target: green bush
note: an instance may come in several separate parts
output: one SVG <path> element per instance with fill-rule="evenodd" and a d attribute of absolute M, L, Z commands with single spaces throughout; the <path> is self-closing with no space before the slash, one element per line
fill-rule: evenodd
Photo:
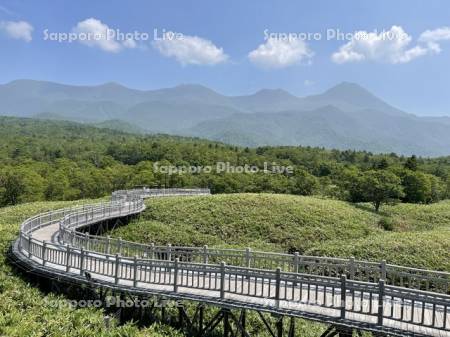
<path fill-rule="evenodd" d="M 378 222 L 380 227 L 387 231 L 393 231 L 394 229 L 394 223 L 392 219 L 387 217 L 382 217 Z"/>

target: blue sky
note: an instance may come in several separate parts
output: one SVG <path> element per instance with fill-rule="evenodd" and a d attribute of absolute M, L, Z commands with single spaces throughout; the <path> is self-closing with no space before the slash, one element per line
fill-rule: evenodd
<path fill-rule="evenodd" d="M 135 88 L 148 89 L 173 86 L 183 83 L 199 83 L 225 94 L 234 95 L 251 93 L 263 88 L 282 88 L 300 96 L 321 92 L 342 81 L 357 82 L 395 106 L 410 112 L 423 115 L 450 115 L 450 1 L 263 1 L 117 1 L 46 1 L 0 0 L 0 83 L 20 78 L 27 78 L 75 84 L 96 84 L 113 81 Z M 82 34 L 101 31 L 105 27 L 127 33 L 136 31 L 150 34 L 146 41 L 113 39 L 89 41 L 59 42 L 45 38 L 44 32 Z M 326 37 L 327 30 L 351 33 L 362 31 L 369 33 L 366 38 L 357 38 L 352 33 L 343 40 Z M 162 41 L 154 41 L 154 28 L 161 39 L 164 30 L 181 33 L 181 38 L 167 38 Z M 320 39 L 306 39 L 306 33 L 320 33 Z M 297 38 L 286 39 L 278 33 L 292 33 Z M 390 32 L 382 36 L 382 30 Z"/>

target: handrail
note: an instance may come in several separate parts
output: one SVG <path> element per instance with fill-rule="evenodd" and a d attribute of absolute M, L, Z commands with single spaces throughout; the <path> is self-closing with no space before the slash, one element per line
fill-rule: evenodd
<path fill-rule="evenodd" d="M 450 273 L 387 264 L 386 261 L 372 262 L 350 259 L 326 257 L 306 256 L 297 253 L 291 254 L 255 251 L 249 248 L 245 249 L 210 248 L 208 246 L 196 247 L 148 245 L 125 240 L 80 232 L 94 220 L 86 217 L 84 222 L 79 221 L 72 226 L 70 215 L 61 222 L 60 235 L 61 241 L 78 247 L 89 248 L 102 253 L 114 252 L 126 256 L 145 258 L 151 256 L 161 257 L 168 256 L 177 257 L 181 260 L 202 262 L 207 261 L 218 263 L 222 261 L 232 265 L 272 269 L 279 267 L 285 271 L 296 271 L 321 275 L 337 276 L 345 273 L 348 279 L 377 282 L 381 279 L 385 280 L 387 285 L 404 286 L 420 290 L 431 290 L 443 293 L 450 293 Z M 183 194 L 208 194 L 209 190 L 184 190 L 141 190 L 121 191 L 115 192 L 113 200 L 131 200 L 132 209 L 138 211 L 143 206 L 142 199 L 155 196 Z M 108 204 L 102 204 L 109 210 Z M 104 209 L 98 212 L 104 213 Z"/>
<path fill-rule="evenodd" d="M 148 245 L 79 232 L 93 224 L 109 219 L 140 213 L 145 209 L 144 198 L 178 195 L 209 195 L 209 190 L 176 189 L 166 190 L 134 189 L 136 190 L 115 192 L 110 202 L 48 212 L 27 219 L 21 226 L 18 242 L 19 252 L 29 258 L 42 264 L 63 267 L 68 274 L 75 272 L 82 274 L 86 271 L 111 280 L 115 285 L 132 281 L 133 286 L 145 288 L 151 285 L 161 285 L 172 286 L 175 294 L 180 287 L 216 292 L 221 300 L 229 294 L 265 299 L 268 306 L 281 310 L 288 303 L 304 303 L 322 308 L 331 316 L 337 316 L 341 319 L 352 319 L 356 314 L 376 317 L 377 325 L 382 326 L 384 320 L 397 321 L 417 326 L 450 332 L 450 273 L 411 268 L 388 264 L 384 261 L 379 263 L 339 258 L 321 257 L 253 251 L 249 249 L 222 249 L 205 247 L 185 247 Z M 59 242 L 38 241 L 33 235 L 39 228 L 59 224 Z M 425 319 L 429 313 L 432 321 Z M 197 281 L 192 283 L 193 274 Z"/>

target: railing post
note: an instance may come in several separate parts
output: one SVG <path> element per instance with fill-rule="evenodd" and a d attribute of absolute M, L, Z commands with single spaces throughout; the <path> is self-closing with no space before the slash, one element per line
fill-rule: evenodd
<path fill-rule="evenodd" d="M 167 260 L 170 261 L 171 261 L 172 257 L 172 247 L 170 243 L 167 246 Z"/>
<path fill-rule="evenodd" d="M 252 267 L 251 266 L 251 252 L 252 254 L 251 248 L 247 247 L 245 253 L 245 266 L 248 268 Z"/>
<path fill-rule="evenodd" d="M 386 260 L 382 260 L 380 264 L 380 278 L 381 280 L 385 280 L 386 281 L 387 274 L 386 269 Z"/>
<path fill-rule="evenodd" d="M 122 248 L 122 239 L 120 236 L 117 241 L 117 253 L 119 254 L 123 253 L 121 252 Z"/>
<path fill-rule="evenodd" d="M 81 247 L 80 252 L 80 275 L 83 275 L 84 267 L 85 252 L 83 247 Z"/>
<path fill-rule="evenodd" d="M 115 256 L 115 284 L 118 284 L 119 282 L 119 276 L 120 260 L 120 256 L 121 255 L 117 254 Z"/>
<path fill-rule="evenodd" d="M 174 262 L 174 292 L 176 293 L 178 290 L 178 276 L 179 260 L 177 257 Z"/>
<path fill-rule="evenodd" d="M 294 255 L 294 265 L 293 272 L 295 273 L 299 273 L 299 264 L 300 260 L 299 256 L 299 252 L 295 252 Z"/>
<path fill-rule="evenodd" d="M 109 234 L 106 238 L 106 243 L 105 252 L 106 254 L 110 254 L 111 236 L 110 238 Z"/>
<path fill-rule="evenodd" d="M 42 249 L 42 265 L 45 266 L 46 260 L 45 262 L 46 258 L 47 243 L 44 239 Z"/>
<path fill-rule="evenodd" d="M 220 265 L 220 298 L 223 299 L 225 298 L 225 270 L 226 264 L 223 260 Z"/>
<path fill-rule="evenodd" d="M 70 270 L 70 247 L 67 243 L 66 245 L 66 272 L 69 272 Z"/>
<path fill-rule="evenodd" d="M 32 256 L 32 238 L 31 234 L 28 234 L 28 258 L 31 258 Z"/>
<path fill-rule="evenodd" d="M 134 256 L 133 263 L 133 287 L 136 287 L 137 285 L 137 256 Z"/>
<path fill-rule="evenodd" d="M 209 260 L 208 262 L 209 259 L 208 258 L 208 247 L 209 246 L 205 245 L 203 247 L 203 264 L 208 264 Z"/>
<path fill-rule="evenodd" d="M 345 274 L 341 275 L 341 316 L 340 314 L 341 319 L 345 319 L 346 313 L 346 284 L 347 278 Z"/>
<path fill-rule="evenodd" d="M 354 280 L 355 278 L 355 258 L 353 257 L 352 256 L 349 260 L 349 279 Z"/>
<path fill-rule="evenodd" d="M 23 251 L 22 250 L 22 244 L 23 234 L 21 229 L 19 233 L 18 248 L 19 252 Z"/>
<path fill-rule="evenodd" d="M 281 288 L 280 290 L 281 284 L 281 269 L 282 268 L 278 267 L 276 269 L 276 279 L 275 300 L 275 305 L 277 309 L 280 307 L 280 294 Z"/>
<path fill-rule="evenodd" d="M 293 272 L 296 274 L 300 273 L 299 272 L 299 264 L 300 260 L 299 256 L 299 252 L 295 252 L 294 255 L 294 259 Z M 293 284 L 293 286 L 297 286 L 298 283 L 295 281 Z M 295 279 L 297 280 L 298 275 L 295 275 Z"/>
<path fill-rule="evenodd" d="M 152 260 L 156 259 L 155 258 L 155 247 L 154 243 L 151 243 L 150 246 L 150 254 L 149 258 Z"/>
<path fill-rule="evenodd" d="M 88 250 L 90 249 L 89 240 L 89 234 L 90 233 L 86 232 L 84 234 L 85 246 L 87 251 Z"/>
<path fill-rule="evenodd" d="M 383 325 L 384 307 L 384 300 L 385 286 L 385 282 L 383 279 L 379 281 L 378 308 L 378 316 L 377 323 L 380 327 L 381 326 Z"/>

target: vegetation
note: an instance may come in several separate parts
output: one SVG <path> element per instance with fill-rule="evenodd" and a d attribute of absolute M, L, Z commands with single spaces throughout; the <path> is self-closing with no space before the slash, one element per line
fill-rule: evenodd
<path fill-rule="evenodd" d="M 387 205 L 378 213 L 374 213 L 370 204 L 352 204 L 347 202 L 315 197 L 262 194 L 229 194 L 200 197 L 161 198 L 147 201 L 148 208 L 140 221 L 134 222 L 113 232 L 114 236 L 144 242 L 170 243 L 184 245 L 202 245 L 244 247 L 276 251 L 290 251 L 297 250 L 305 254 L 341 256 L 375 260 L 385 259 L 392 263 L 450 271 L 450 200 L 428 205 L 401 204 Z M 141 330 L 131 322 L 120 327 L 114 320 L 109 329 L 105 328 L 102 309 L 87 308 L 75 310 L 65 305 L 65 297 L 55 294 L 46 294 L 29 284 L 7 264 L 4 255 L 0 258 L 0 334 L 10 336 L 148 336 L 161 337 L 182 335 L 166 326 L 155 325 Z M 0 245 L 4 251 L 17 235 L 19 223 L 25 218 L 47 210 L 76 204 L 72 202 L 37 202 L 0 208 Z M 319 335 L 325 329 L 322 325 L 300 320 L 297 325 L 298 333 L 303 337 Z M 255 336 L 268 337 L 267 331 L 256 315 L 250 314 L 247 321 Z M 383 223 L 389 223 L 389 231 L 385 230 Z M 213 311 L 207 310 L 206 315 L 213 316 Z M 93 200 L 84 200 L 76 203 L 89 202 Z"/>
<path fill-rule="evenodd" d="M 119 326 L 114 318 L 108 329 L 105 327 L 104 314 L 101 310 L 93 308 L 84 308 L 75 310 L 68 305 L 64 297 L 53 293 L 46 294 L 31 285 L 13 271 L 12 267 L 6 260 L 6 252 L 12 240 L 17 238 L 19 225 L 22 220 L 38 213 L 53 209 L 74 205 L 74 202 L 56 202 L 48 203 L 38 202 L 40 203 L 25 204 L 12 207 L 0 208 L 0 247 L 4 253 L 0 255 L 0 336 L 45 336 L 49 337 L 70 336 L 76 337 L 85 336 L 105 337 L 109 336 L 162 337 L 182 336 L 181 334 L 165 326 L 154 325 L 146 329 L 140 329 L 132 323 Z"/>
<path fill-rule="evenodd" d="M 66 297 L 53 293 L 45 293 L 27 282 L 22 276 L 14 271 L 12 266 L 6 261 L 6 252 L 11 242 L 17 238 L 19 225 L 24 219 L 38 213 L 54 209 L 85 203 L 92 203 L 93 199 L 74 202 L 38 202 L 0 208 L 0 247 L 4 253 L 0 255 L 0 336 L 15 336 L 56 337 L 64 336 L 83 337 L 107 337 L 111 336 L 142 337 L 182 337 L 182 333 L 166 325 L 155 324 L 147 328 L 139 328 L 133 321 L 120 326 L 114 318 L 107 329 L 104 319 L 104 311 L 97 308 L 81 308 L 75 309 L 68 306 Z M 321 324 L 300 320 L 296 326 L 298 333 L 305 337 L 319 336 L 326 328 Z M 249 313 L 247 321 L 253 336 L 266 337 L 270 336 L 260 319 L 255 315 Z M 211 319 L 214 312 L 206 309 L 205 320 Z M 187 310 L 192 311 L 193 307 L 188 305 Z M 168 314 L 172 311 L 169 307 Z"/>
<path fill-rule="evenodd" d="M 110 129 L 103 129 L 67 122 L 0 117 L 0 208 L 0 222 L 0 245 L 4 252 L 17 235 L 19 224 L 24 218 L 49 209 L 73 205 L 69 200 L 104 197 L 115 190 L 141 185 L 156 187 L 210 187 L 213 193 L 230 193 L 204 197 L 156 199 L 148 202 L 148 208 L 141 220 L 119 229 L 112 234 L 133 241 L 196 245 L 243 247 L 249 246 L 255 249 L 288 252 L 298 251 L 304 254 L 339 256 L 375 260 L 385 259 L 392 263 L 450 271 L 450 200 L 450 158 L 427 159 L 414 157 L 405 158 L 394 154 L 377 155 L 367 152 L 329 150 L 307 147 L 275 147 L 243 148 L 198 139 L 166 136 L 129 134 Z M 0 258 L 0 336 L 177 336 L 181 333 L 156 325 L 141 330 L 130 322 L 120 327 L 114 319 L 109 329 L 105 328 L 102 310 L 90 308 L 76 310 L 65 305 L 64 297 L 54 294 L 45 294 L 30 285 L 7 265 L 4 253 Z M 260 173 L 237 173 L 213 172 L 170 174 L 155 170 L 154 164 L 169 166 L 215 166 L 217 162 L 227 162 L 232 166 L 255 166 L 261 169 L 276 165 L 293 168 L 293 172 Z M 324 326 L 301 321 L 298 327 L 303 336 L 318 335 Z M 266 336 L 265 327 L 251 315 L 248 322 L 257 336 Z M 65 200 L 58 202 L 41 202 L 45 200 Z M 256 194 L 260 192 L 271 192 L 279 194 Z M 60 305 L 48 306 L 49 301 Z"/>
<path fill-rule="evenodd" d="M 289 252 L 298 251 L 302 254 L 349 257 L 378 261 L 385 259 L 390 263 L 439 270 L 450 271 L 450 201 L 445 201 L 430 205 L 399 204 L 385 206 L 382 212 L 375 214 L 369 204 L 353 204 L 346 202 L 313 197 L 263 194 L 232 194 L 204 197 L 152 199 L 147 201 L 148 207 L 139 221 L 134 222 L 113 232 L 114 236 L 129 240 L 147 243 L 154 242 L 159 244 L 228 246 L 264 250 Z"/>
<path fill-rule="evenodd" d="M 192 138 L 173 137 L 161 135 L 143 136 L 67 122 L 0 117 L 0 206 L 43 200 L 72 200 L 105 196 L 114 190 L 143 185 L 154 187 L 184 187 L 188 186 L 209 187 L 213 193 L 268 192 L 304 195 L 319 195 L 354 202 L 373 202 L 376 208 L 389 201 L 401 201 L 419 203 L 432 203 L 449 197 L 450 158 L 427 159 L 413 157 L 407 158 L 394 155 L 376 155 L 366 152 L 328 150 L 308 147 L 261 147 L 252 149 L 238 147 Z M 275 173 L 242 173 L 210 172 L 171 174 L 156 170 L 153 165 L 181 167 L 215 166 L 217 162 L 226 162 L 233 166 L 255 166 L 261 170 L 265 167 L 271 170 L 275 165 L 294 168 L 292 175 L 286 170 Z"/>

